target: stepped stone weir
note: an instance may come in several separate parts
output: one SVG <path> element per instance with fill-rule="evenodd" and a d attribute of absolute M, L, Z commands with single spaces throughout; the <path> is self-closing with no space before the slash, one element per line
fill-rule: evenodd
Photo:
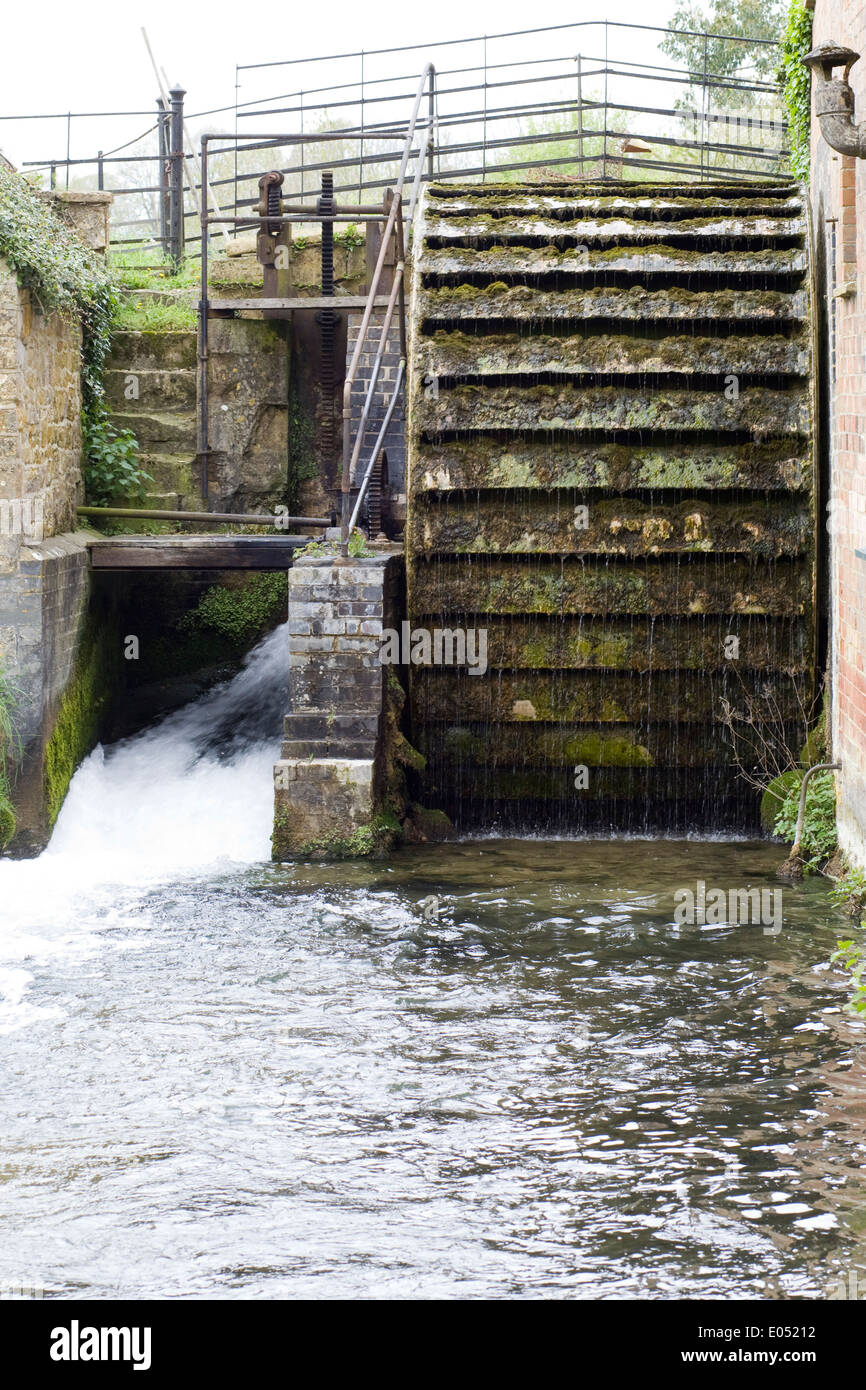
<path fill-rule="evenodd" d="M 408 618 L 413 628 L 486 629 L 487 670 L 461 665 L 412 665 L 410 672 L 412 738 L 427 758 L 425 794 L 466 825 L 495 822 L 525 831 L 747 829 L 755 824 L 754 795 L 738 777 L 721 702 L 794 730 L 815 689 L 815 527 L 810 269 L 804 199 L 798 185 L 550 184 L 531 185 L 431 185 L 421 205 L 414 241 L 407 496 Z"/>

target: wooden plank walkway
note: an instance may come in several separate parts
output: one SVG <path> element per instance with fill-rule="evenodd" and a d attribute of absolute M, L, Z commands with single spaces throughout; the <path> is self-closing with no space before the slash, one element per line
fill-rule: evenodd
<path fill-rule="evenodd" d="M 294 535 L 264 536 L 242 536 L 236 535 L 134 536 L 127 535 L 94 539 L 88 543 L 91 568 L 97 570 L 230 569 L 255 570 L 278 570 L 291 568 L 295 550 L 308 544 L 313 537 Z"/>

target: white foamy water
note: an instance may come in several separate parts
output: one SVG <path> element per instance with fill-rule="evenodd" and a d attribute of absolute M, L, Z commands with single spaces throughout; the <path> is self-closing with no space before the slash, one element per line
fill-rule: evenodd
<path fill-rule="evenodd" d="M 60 955 L 78 955 L 100 949 L 100 931 L 130 925 L 147 926 L 139 904 L 148 888 L 171 879 L 217 872 L 269 858 L 273 810 L 273 773 L 280 716 L 285 709 L 288 660 L 286 626 L 271 633 L 250 656 L 240 674 L 154 727 L 109 749 L 98 746 L 77 770 L 48 848 L 36 860 L 0 861 L 0 1033 L 27 1023 L 31 1013 L 25 997 L 33 966 Z"/>

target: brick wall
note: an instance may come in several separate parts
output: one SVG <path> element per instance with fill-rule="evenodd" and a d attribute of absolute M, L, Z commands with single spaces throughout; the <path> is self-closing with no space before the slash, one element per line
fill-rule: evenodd
<path fill-rule="evenodd" d="M 834 757 L 843 764 L 837 777 L 840 842 L 852 859 L 866 866 L 866 161 L 834 152 L 826 143 L 813 116 L 811 193 L 816 269 L 826 345 L 824 364 L 827 390 L 826 449 L 829 465 L 825 499 L 830 509 L 822 517 L 829 554 L 831 709 Z M 813 46 L 832 40 L 866 54 L 866 10 L 860 0 L 817 0 L 814 13 Z M 849 78 L 856 97 L 856 120 L 866 120 L 866 61 L 853 67 Z"/>

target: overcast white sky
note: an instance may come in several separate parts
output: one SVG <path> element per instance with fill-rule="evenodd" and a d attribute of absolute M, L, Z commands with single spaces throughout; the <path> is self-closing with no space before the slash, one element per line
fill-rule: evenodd
<path fill-rule="evenodd" d="M 377 18 L 368 0 L 325 0 L 305 5 L 244 5 L 235 0 L 150 0 L 140 5 L 117 0 L 84 0 L 81 4 L 44 0 L 5 5 L 1 80 L 0 116 L 71 111 L 152 110 L 157 89 L 140 31 L 145 25 L 157 56 L 172 81 L 187 88 L 189 112 L 233 103 L 236 65 L 414 43 L 434 46 L 440 40 L 607 18 L 633 24 L 665 25 L 676 0 L 594 0 L 590 5 L 568 0 L 547 0 L 533 7 L 522 0 L 499 0 L 492 6 L 471 5 L 464 0 L 439 0 L 430 7 L 385 5 Z M 16 163 L 65 153 L 65 122 L 0 122 L 0 147 Z M 75 122 L 73 154 L 85 155 L 120 144 L 143 128 L 145 121 Z M 273 69 L 245 75 L 240 100 L 296 90 L 313 85 L 310 68 L 299 81 L 298 70 Z M 656 61 L 654 35 L 618 34 L 616 56 L 649 62 Z M 401 72 L 421 71 L 427 52 L 400 58 Z M 367 76 L 385 72 L 386 59 L 370 59 Z M 232 119 L 195 122 L 198 127 L 231 128 Z M 577 51 L 575 33 L 563 35 L 563 53 Z M 599 53 L 600 32 L 594 30 L 594 41 L 586 34 L 587 49 Z"/>

